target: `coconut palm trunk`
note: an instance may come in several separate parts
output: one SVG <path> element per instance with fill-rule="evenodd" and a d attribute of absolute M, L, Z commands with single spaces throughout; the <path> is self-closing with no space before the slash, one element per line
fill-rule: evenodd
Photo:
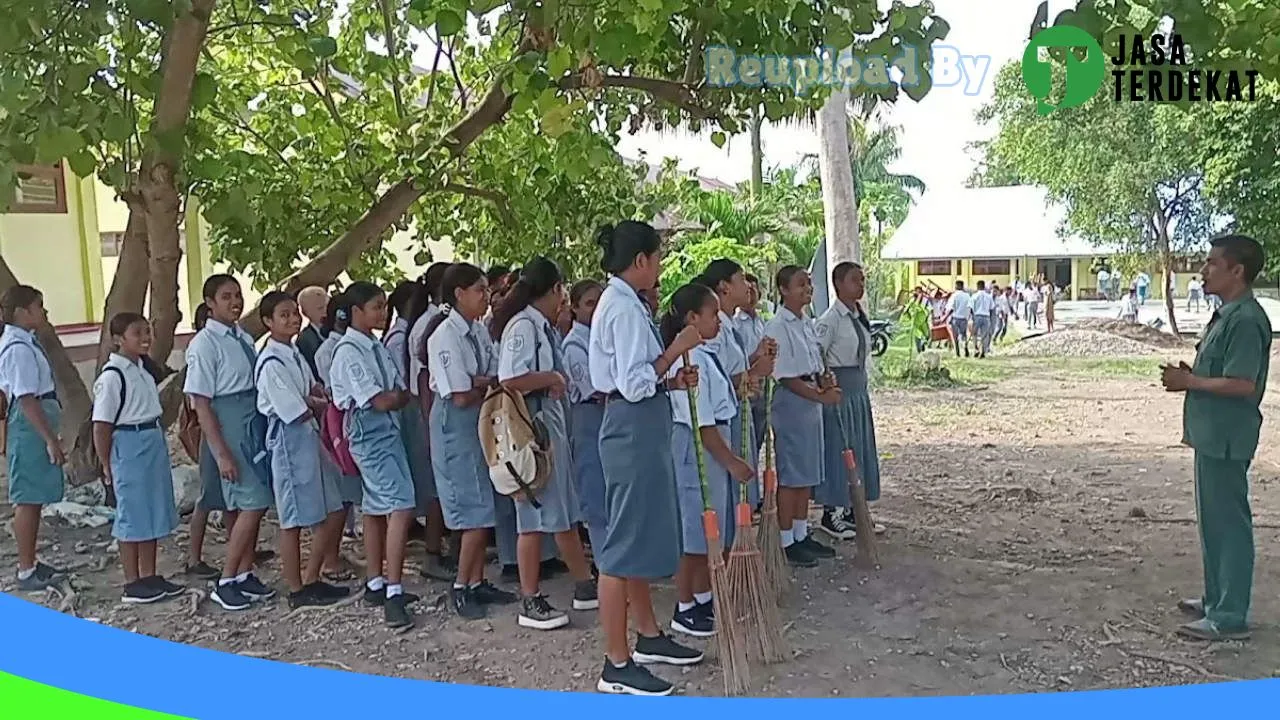
<path fill-rule="evenodd" d="M 823 278 L 814 278 L 815 289 L 814 312 L 823 312 L 834 297 L 834 289 L 830 284 L 829 269 L 844 261 L 860 262 L 861 252 L 857 214 L 857 204 L 850 154 L 847 110 L 850 99 L 845 91 L 834 91 L 818 114 L 819 166 L 823 198 L 825 233 L 825 263 L 814 263 L 816 269 L 821 265 Z"/>

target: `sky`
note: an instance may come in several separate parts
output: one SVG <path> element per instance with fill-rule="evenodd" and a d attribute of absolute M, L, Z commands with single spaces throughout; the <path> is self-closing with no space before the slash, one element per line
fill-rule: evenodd
<path fill-rule="evenodd" d="M 935 44 L 935 56 L 941 56 L 940 46 L 950 46 L 965 56 L 990 58 L 980 84 L 971 78 L 952 87 L 938 86 L 945 80 L 935 67 L 935 88 L 918 104 L 905 96 L 884 114 L 884 121 L 902 127 L 903 156 L 892 170 L 919 176 L 930 189 L 961 188 L 976 162 L 966 150 L 967 143 L 989 137 L 993 129 L 981 127 L 974 118 L 976 112 L 992 95 L 996 70 L 1010 61 L 1020 60 L 1028 41 L 1028 32 L 1040 0 L 933 0 L 937 13 L 952 26 L 948 39 Z M 668 157 L 677 159 L 682 168 L 734 184 L 750 179 L 750 141 L 746 133 L 732 137 L 722 150 L 711 143 L 708 132 L 703 134 L 646 132 L 622 138 L 617 150 L 628 158 L 643 157 L 656 165 Z M 761 135 L 766 167 L 789 165 L 818 149 L 816 130 L 807 126 L 766 126 Z M 1075 3 L 1058 0 L 1049 2 L 1050 18 Z"/>

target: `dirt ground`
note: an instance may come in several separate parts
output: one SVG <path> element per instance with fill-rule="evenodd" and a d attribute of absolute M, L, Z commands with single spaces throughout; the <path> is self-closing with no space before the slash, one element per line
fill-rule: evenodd
<path fill-rule="evenodd" d="M 754 694 L 765 696 L 904 696 L 1056 691 L 1175 684 L 1271 676 L 1280 669 L 1280 583 L 1266 561 L 1280 549 L 1280 471 L 1276 424 L 1280 409 L 1274 390 L 1266 404 L 1263 450 L 1252 474 L 1258 562 L 1254 592 L 1254 640 L 1213 646 L 1175 639 L 1177 598 L 1196 595 L 1201 573 L 1192 494 L 1190 451 L 1180 446 L 1180 398 L 1162 393 L 1154 376 L 1081 375 L 1044 360 L 993 358 L 1006 372 L 992 384 L 948 390 L 884 390 L 874 396 L 884 476 L 882 500 L 872 509 L 889 530 L 880 540 L 881 570 L 869 573 L 854 570 L 846 558 L 795 574 L 786 619 L 794 660 L 755 672 Z M 571 627 L 546 634 L 517 628 L 514 608 L 500 608 L 486 621 L 466 623 L 446 610 L 442 585 L 413 578 L 410 589 L 423 595 L 417 629 L 402 635 L 383 629 L 381 615 L 357 605 L 292 613 L 280 598 L 246 613 L 227 614 L 207 600 L 135 607 L 118 604 L 119 568 L 104 549 L 110 530 L 53 529 L 41 550 L 47 559 L 74 568 L 78 615 L 161 638 L 280 661 L 431 680 L 561 690 L 593 689 L 602 651 L 593 613 L 574 613 Z M 716 665 L 712 661 L 696 669 L 657 668 L 689 695 L 719 695 L 722 688 Z M 186 530 L 163 546 L 162 572 L 179 572 Z M 12 567 L 16 552 L 11 536 L 2 534 L 0 567 Z M 669 616 L 673 598 L 669 585 L 655 593 L 660 618 Z M 568 582 L 549 583 L 553 602 L 567 606 Z M 264 581 L 281 587 L 275 562 L 259 573 Z M 13 575 L 5 569 L 0 590 L 13 591 Z M 59 608 L 59 598 L 36 596 L 30 599 Z M 0 505 L 0 523 L 7 523 L 12 511 Z M 353 544 L 346 552 L 358 560 L 361 550 Z M 222 535 L 210 550 L 216 561 Z"/>

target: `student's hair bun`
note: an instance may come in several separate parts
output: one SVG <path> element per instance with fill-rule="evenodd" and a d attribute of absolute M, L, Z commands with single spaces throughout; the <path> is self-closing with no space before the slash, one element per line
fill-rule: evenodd
<path fill-rule="evenodd" d="M 595 241 L 607 257 L 610 253 L 615 228 L 613 224 L 604 224 L 596 231 Z"/>

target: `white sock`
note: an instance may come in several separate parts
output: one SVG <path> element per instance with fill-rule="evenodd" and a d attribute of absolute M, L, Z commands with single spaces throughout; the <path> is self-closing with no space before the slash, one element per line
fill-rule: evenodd
<path fill-rule="evenodd" d="M 386 595 L 388 599 L 403 594 L 403 588 L 401 584 L 388 584 L 386 586 Z"/>
<path fill-rule="evenodd" d="M 795 543 L 794 533 L 791 529 L 781 530 L 782 545 L 784 548 L 789 547 Z"/>
<path fill-rule="evenodd" d="M 367 581 L 366 586 L 371 592 L 379 592 L 386 586 L 385 579 L 381 576 L 377 576 Z"/>
<path fill-rule="evenodd" d="M 36 567 L 33 565 L 32 567 L 26 570 L 18 569 L 17 576 L 19 580 L 26 580 L 32 577 L 35 573 Z"/>
<path fill-rule="evenodd" d="M 219 579 L 218 583 L 218 587 L 221 587 L 235 584 L 237 581 L 237 579 L 233 577 L 234 578 L 223 578 Z"/>
<path fill-rule="evenodd" d="M 248 578 L 251 572 L 245 572 L 235 576 L 234 581 L 238 583 L 244 583 Z"/>
<path fill-rule="evenodd" d="M 678 611 L 682 613 L 692 609 L 695 607 L 695 603 L 693 602 L 678 601 Z"/>
<path fill-rule="evenodd" d="M 695 602 L 700 605 L 704 605 L 712 602 L 712 593 L 708 591 L 704 593 L 694 593 Z"/>
<path fill-rule="evenodd" d="M 452 588 L 458 590 L 462 590 L 468 588 L 465 584 L 454 582 Z"/>
<path fill-rule="evenodd" d="M 793 523 L 792 530 L 794 537 L 797 542 L 802 542 L 807 536 L 807 520 L 795 520 Z"/>
<path fill-rule="evenodd" d="M 468 589 L 474 590 L 480 587 L 481 583 L 477 582 L 478 583 L 472 583 L 468 585 Z"/>

